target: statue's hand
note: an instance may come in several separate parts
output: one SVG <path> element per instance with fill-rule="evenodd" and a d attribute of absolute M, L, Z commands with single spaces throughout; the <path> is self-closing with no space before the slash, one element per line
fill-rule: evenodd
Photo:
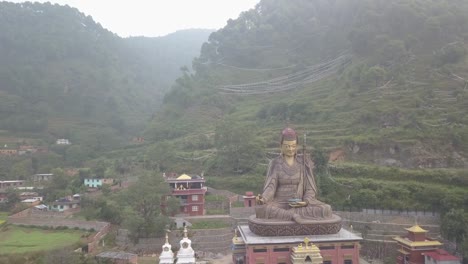
<path fill-rule="evenodd" d="M 265 204 L 265 200 L 262 196 L 261 194 L 260 194 L 256 196 L 256 203 L 259 205 L 261 205 Z"/>
<path fill-rule="evenodd" d="M 294 208 L 307 206 L 308 203 L 305 201 L 296 201 L 298 202 L 293 202 L 289 203 L 290 206 Z"/>

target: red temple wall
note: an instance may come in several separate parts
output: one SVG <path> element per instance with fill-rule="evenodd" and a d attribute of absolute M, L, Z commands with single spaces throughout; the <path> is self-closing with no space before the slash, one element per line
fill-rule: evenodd
<path fill-rule="evenodd" d="M 259 263 L 259 260 L 263 260 L 263 263 L 268 264 L 273 264 L 280 263 L 291 264 L 290 256 L 291 254 L 291 248 L 297 246 L 297 244 L 286 244 L 284 245 L 248 245 L 246 250 L 247 258 L 247 263 L 252 264 Z M 342 246 L 350 246 L 350 242 L 344 243 L 332 243 L 334 244 L 327 243 L 326 246 L 334 246 L 334 249 L 330 249 L 320 250 L 324 261 L 331 261 L 331 264 L 343 264 L 345 260 L 352 260 L 352 264 L 359 264 L 359 243 L 354 243 L 354 248 L 342 248 Z M 289 251 L 275 252 L 274 248 L 289 248 Z M 254 249 L 259 250 L 266 250 L 266 252 L 254 252 Z M 319 243 L 315 243 L 319 247 L 323 246 Z"/>

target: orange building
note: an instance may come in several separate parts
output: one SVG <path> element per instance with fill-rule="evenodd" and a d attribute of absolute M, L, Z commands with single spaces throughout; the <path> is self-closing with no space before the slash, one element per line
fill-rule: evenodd
<path fill-rule="evenodd" d="M 397 264 L 425 264 L 425 259 L 424 254 L 431 252 L 436 252 L 437 248 L 438 250 L 443 243 L 425 236 L 428 231 L 422 228 L 418 224 L 406 229 L 408 231 L 406 237 L 401 237 L 399 236 L 394 238 L 398 245 Z"/>

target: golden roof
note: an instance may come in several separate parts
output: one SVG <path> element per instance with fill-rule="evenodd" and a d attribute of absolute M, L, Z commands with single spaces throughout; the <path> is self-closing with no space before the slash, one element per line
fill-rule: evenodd
<path fill-rule="evenodd" d="M 180 175 L 178 178 L 177 176 L 177 180 L 191 180 L 192 179 L 189 175 L 185 174 Z"/>
<path fill-rule="evenodd" d="M 409 255 L 411 253 L 403 249 L 398 249 L 397 251 L 405 255 Z"/>
<path fill-rule="evenodd" d="M 296 247 L 293 248 L 293 251 L 299 253 L 320 253 L 320 249 L 314 244 L 309 242 L 311 241 L 306 237 L 305 236 L 304 242 L 304 246 L 303 243 L 301 243 Z"/>
<path fill-rule="evenodd" d="M 436 240 L 415 241 L 412 241 L 405 238 L 399 237 L 392 238 L 398 242 L 410 247 L 418 247 L 437 246 L 441 246 L 442 244 L 442 243 Z"/>
<path fill-rule="evenodd" d="M 417 225 L 415 225 L 410 228 L 406 228 L 404 229 L 413 233 L 427 233 L 428 231 L 420 227 L 420 226 L 416 224 Z"/>

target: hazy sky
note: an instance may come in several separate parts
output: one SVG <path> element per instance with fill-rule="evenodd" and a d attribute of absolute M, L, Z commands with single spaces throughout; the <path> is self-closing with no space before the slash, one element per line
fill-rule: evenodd
<path fill-rule="evenodd" d="M 48 2 L 75 7 L 87 15 L 92 16 L 95 21 L 100 23 L 104 27 L 122 37 L 133 36 L 163 36 L 181 29 L 197 28 L 216 29 L 222 28 L 226 25 L 226 21 L 230 18 L 234 19 L 238 17 L 241 12 L 246 11 L 254 7 L 261 0 L 115 0 L 111 1 L 101 0 L 50 0 L 48 1 L 40 0 L 36 2 Z M 17 0 L 8 0 L 11 2 L 25 2 Z"/>

